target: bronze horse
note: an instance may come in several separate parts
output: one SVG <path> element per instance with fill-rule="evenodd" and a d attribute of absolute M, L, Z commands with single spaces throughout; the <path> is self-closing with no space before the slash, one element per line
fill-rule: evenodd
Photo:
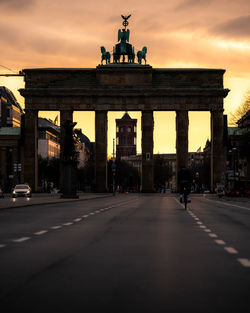
<path fill-rule="evenodd" d="M 143 47 L 142 50 L 143 51 L 138 51 L 137 53 L 138 63 L 141 64 L 143 58 L 145 62 L 146 65 L 146 59 L 147 47 Z"/>
<path fill-rule="evenodd" d="M 106 64 L 110 64 L 110 59 L 111 55 L 110 57 L 110 52 L 106 51 L 105 47 L 103 46 L 101 47 L 100 47 L 102 54 L 101 64 L 103 65 L 103 62 L 105 59 L 106 63 Z"/>

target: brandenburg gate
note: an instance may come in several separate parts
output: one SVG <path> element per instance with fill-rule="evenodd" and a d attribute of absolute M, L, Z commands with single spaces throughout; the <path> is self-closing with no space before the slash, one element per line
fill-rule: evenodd
<path fill-rule="evenodd" d="M 99 65 L 95 68 L 50 68 L 24 69 L 25 88 L 20 90 L 21 95 L 25 98 L 25 110 L 24 173 L 24 178 L 36 191 L 38 181 L 37 158 L 37 129 L 38 111 L 60 111 L 61 124 L 69 120 L 73 121 L 73 111 L 95 111 L 95 172 L 96 192 L 107 192 L 107 111 L 141 111 L 142 144 L 142 170 L 141 185 L 143 193 L 153 191 L 153 140 L 154 122 L 153 115 L 154 111 L 176 111 L 176 173 L 183 167 L 188 167 L 188 111 L 210 111 L 211 115 L 211 189 L 215 190 L 216 184 L 220 182 L 225 171 L 226 160 L 223 139 L 223 101 L 230 90 L 223 88 L 223 76 L 226 70 L 220 69 L 200 69 L 186 68 L 180 69 L 156 68 L 146 65 L 146 47 L 137 53 L 138 63 L 134 62 L 134 48 L 128 42 L 130 32 L 126 28 L 118 31 L 118 43 L 113 50 L 113 63 L 110 63 L 110 54 L 102 47 L 102 60 L 106 61 L 106 65 Z M 62 129 L 61 134 L 61 149 L 64 150 L 64 133 Z M 123 17 L 125 22 L 129 17 Z M 144 58 L 145 64 L 141 64 Z M 124 57 L 128 58 L 127 63 Z"/>

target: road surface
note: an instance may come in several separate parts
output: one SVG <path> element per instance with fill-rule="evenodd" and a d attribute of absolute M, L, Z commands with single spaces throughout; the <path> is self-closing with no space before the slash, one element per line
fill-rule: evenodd
<path fill-rule="evenodd" d="M 127 194 L 113 197 L 83 201 L 38 205 L 0 210 L 0 312 L 7 312 L 114 312 L 118 313 L 129 312 L 200 312 L 221 312 L 250 313 L 250 202 L 232 202 L 204 196 L 193 196 L 187 212 L 179 202 L 177 196 L 161 194 L 148 195 L 136 194 Z"/>

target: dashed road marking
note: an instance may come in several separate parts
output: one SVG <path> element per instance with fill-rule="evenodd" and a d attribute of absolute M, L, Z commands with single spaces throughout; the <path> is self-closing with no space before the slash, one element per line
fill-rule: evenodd
<path fill-rule="evenodd" d="M 219 245 L 225 245 L 226 243 L 222 240 L 219 239 L 214 241 Z"/>
<path fill-rule="evenodd" d="M 63 223 L 64 226 L 69 226 L 73 224 L 73 222 L 66 222 L 68 223 Z"/>
<path fill-rule="evenodd" d="M 98 214 L 99 212 L 100 214 L 100 210 L 98 210 L 94 212 Z"/>
<path fill-rule="evenodd" d="M 206 226 L 202 225 L 198 226 L 203 229 L 206 229 Z"/>
<path fill-rule="evenodd" d="M 204 229 L 205 232 L 210 233 L 211 231 L 212 230 L 205 228 L 207 229 Z"/>
<path fill-rule="evenodd" d="M 0 244 L 0 248 L 3 248 L 7 246 L 6 244 Z"/>
<path fill-rule="evenodd" d="M 250 260 L 245 258 L 238 258 L 238 260 L 237 258 L 238 262 L 242 263 L 240 264 L 243 265 L 245 267 L 250 267 Z"/>
<path fill-rule="evenodd" d="M 95 213 L 93 212 L 91 212 L 90 215 L 95 215 Z"/>
<path fill-rule="evenodd" d="M 217 238 L 218 236 L 217 235 L 213 233 L 209 233 L 208 235 L 212 238 Z"/>
<path fill-rule="evenodd" d="M 83 219 L 81 218 L 78 218 L 74 219 L 74 222 L 79 222 Z"/>
<path fill-rule="evenodd" d="M 30 239 L 30 237 L 23 237 L 19 238 L 12 240 L 13 242 L 17 243 L 26 241 Z"/>
<path fill-rule="evenodd" d="M 224 247 L 224 248 L 228 253 L 233 254 L 238 254 L 238 251 L 232 247 Z"/>
<path fill-rule="evenodd" d="M 199 222 L 195 222 L 199 225 L 202 225 L 204 223 L 197 221 Z"/>
<path fill-rule="evenodd" d="M 62 226 L 58 225 L 56 226 L 55 226 L 49 227 L 54 230 L 62 228 Z"/>
<path fill-rule="evenodd" d="M 48 232 L 48 230 L 40 230 L 42 231 L 35 232 L 34 235 L 42 235 Z"/>
<path fill-rule="evenodd" d="M 81 217 L 86 218 L 90 215 L 84 215 Z"/>

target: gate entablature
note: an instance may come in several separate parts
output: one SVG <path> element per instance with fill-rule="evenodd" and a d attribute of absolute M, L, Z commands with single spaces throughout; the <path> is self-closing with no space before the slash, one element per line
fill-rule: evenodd
<path fill-rule="evenodd" d="M 223 99 L 228 94 L 229 90 L 223 88 L 223 75 L 226 70 L 216 69 L 155 69 L 150 66 L 113 64 L 112 65 L 100 66 L 94 69 L 27 69 L 23 70 L 26 85 L 24 89 L 20 89 L 21 95 L 25 97 L 25 102 L 26 108 L 41 110 L 65 110 L 70 107 L 73 110 L 99 110 L 122 111 L 126 110 L 133 111 L 148 109 L 157 111 L 182 110 L 208 111 L 216 109 L 223 109 Z"/>

